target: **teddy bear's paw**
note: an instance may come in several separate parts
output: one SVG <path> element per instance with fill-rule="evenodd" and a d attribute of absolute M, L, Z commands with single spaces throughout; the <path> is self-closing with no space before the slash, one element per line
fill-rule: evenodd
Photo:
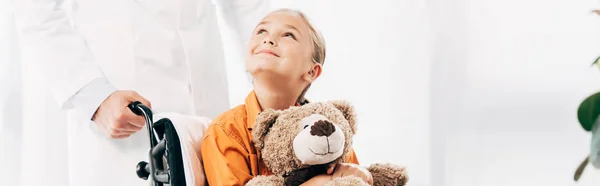
<path fill-rule="evenodd" d="M 369 186 L 369 184 L 364 181 L 360 178 L 355 176 L 343 176 L 345 177 L 340 177 L 336 178 L 330 182 L 325 185 L 326 186 Z"/>
<path fill-rule="evenodd" d="M 373 178 L 373 186 L 405 186 L 408 180 L 408 176 L 405 167 L 398 166 L 393 164 L 385 163 L 387 164 L 377 164 L 370 165 L 367 169 L 371 174 Z"/>
<path fill-rule="evenodd" d="M 253 178 L 248 182 L 244 185 L 249 186 L 280 186 L 284 185 L 284 178 L 282 177 L 272 175 L 270 176 L 264 176 L 260 175 Z"/>

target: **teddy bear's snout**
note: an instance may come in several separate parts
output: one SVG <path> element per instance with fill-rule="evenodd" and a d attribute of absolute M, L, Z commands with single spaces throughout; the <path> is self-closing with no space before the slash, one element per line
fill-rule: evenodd
<path fill-rule="evenodd" d="M 307 165 L 313 165 L 322 164 L 333 161 L 344 153 L 345 141 L 345 136 L 342 129 L 336 124 L 332 122 L 326 117 L 320 114 L 313 114 L 302 119 L 296 129 L 300 132 L 294 137 L 293 146 L 294 153 L 301 163 Z"/>
<path fill-rule="evenodd" d="M 311 126 L 311 129 L 310 134 L 314 136 L 323 136 L 328 137 L 333 133 L 335 132 L 335 126 L 330 122 L 326 120 L 320 120 L 316 122 L 315 123 L 315 124 Z"/>

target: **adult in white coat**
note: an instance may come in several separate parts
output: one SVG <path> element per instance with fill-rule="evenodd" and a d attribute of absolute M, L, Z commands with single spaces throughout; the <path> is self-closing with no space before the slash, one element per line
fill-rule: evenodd
<path fill-rule="evenodd" d="M 156 113 L 169 112 L 214 117 L 229 108 L 225 66 L 220 33 L 216 16 L 216 6 L 209 0 L 74 0 L 64 4 L 62 0 L 13 0 L 14 15 L 23 55 L 42 69 L 53 97 L 60 108 L 67 111 L 68 124 L 47 122 L 39 123 L 40 127 L 64 127 L 68 134 L 68 166 L 69 184 L 73 186 L 116 185 L 131 186 L 148 184 L 135 176 L 135 165 L 141 160 L 146 160 L 149 147 L 142 117 L 136 116 L 125 106 L 134 101 L 140 101 L 150 106 Z M 268 2 L 256 0 L 216 1 L 222 9 L 226 22 L 236 30 L 239 41 L 247 41 L 253 25 L 267 12 Z"/>

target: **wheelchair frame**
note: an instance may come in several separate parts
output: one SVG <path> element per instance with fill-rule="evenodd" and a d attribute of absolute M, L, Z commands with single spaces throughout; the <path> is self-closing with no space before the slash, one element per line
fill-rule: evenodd
<path fill-rule="evenodd" d="M 136 173 L 139 178 L 146 180 L 150 177 L 154 186 L 162 186 L 167 183 L 171 186 L 186 186 L 186 184 L 180 140 L 173 123 L 168 118 L 164 118 L 156 122 L 153 122 L 153 115 L 151 109 L 137 101 L 128 105 L 129 109 L 134 113 L 145 118 L 145 124 L 147 127 L 150 144 L 150 148 L 148 154 L 149 162 L 141 161 L 136 165 Z"/>

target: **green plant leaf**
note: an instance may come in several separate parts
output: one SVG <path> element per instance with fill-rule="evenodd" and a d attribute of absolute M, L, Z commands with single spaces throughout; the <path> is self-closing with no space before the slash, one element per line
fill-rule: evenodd
<path fill-rule="evenodd" d="M 578 120 L 583 128 L 587 131 L 591 131 L 596 121 L 596 120 L 600 114 L 600 92 L 598 92 L 586 98 L 580 105 L 578 109 L 577 114 Z"/>
<path fill-rule="evenodd" d="M 591 65 L 592 66 L 596 64 L 600 61 L 600 56 L 598 57 L 597 57 Z"/>
<path fill-rule="evenodd" d="M 579 180 L 582 174 L 589 162 L 589 155 L 583 160 L 585 161 L 582 161 L 576 170 L 574 176 L 574 180 L 577 181 Z"/>

